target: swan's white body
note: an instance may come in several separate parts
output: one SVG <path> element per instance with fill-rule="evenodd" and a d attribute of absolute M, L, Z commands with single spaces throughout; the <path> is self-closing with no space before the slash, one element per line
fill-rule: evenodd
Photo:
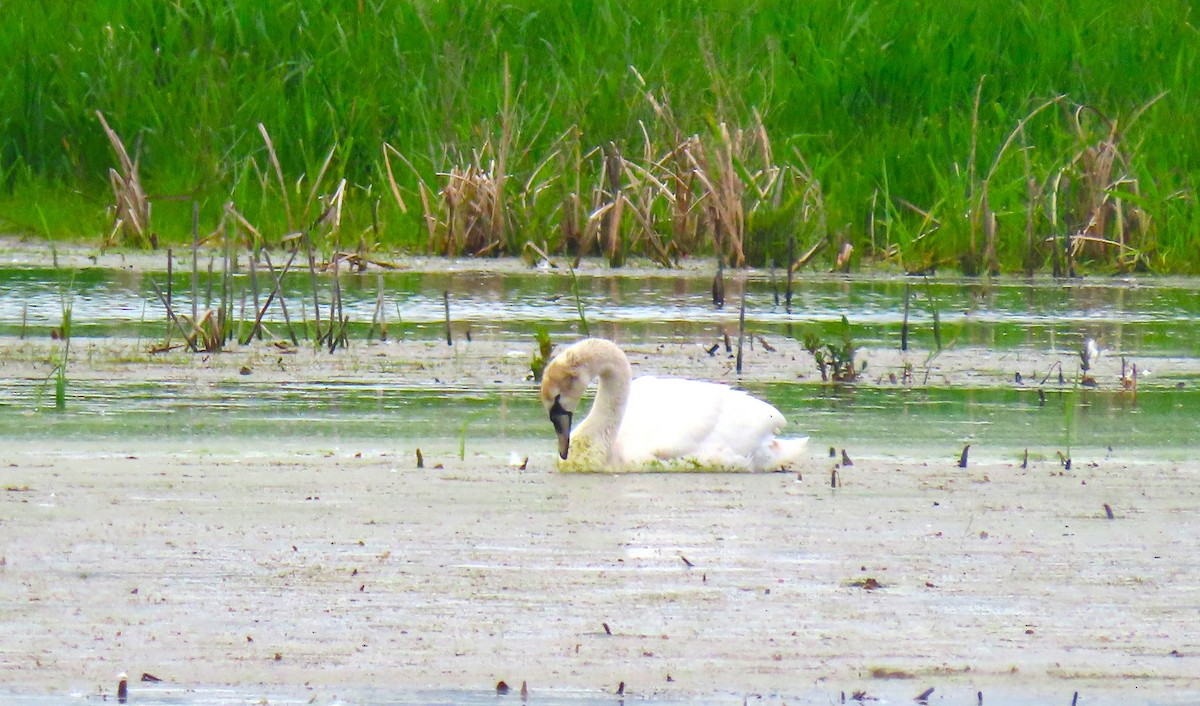
<path fill-rule="evenodd" d="M 544 371 L 541 398 L 559 434 L 560 471 L 774 471 L 799 463 L 808 438 L 775 439 L 787 420 L 771 405 L 744 392 L 719 384 L 693 380 L 647 376 L 634 379 L 625 354 L 611 341 L 589 338 L 564 350 Z M 589 383 L 599 378 L 597 396 L 587 417 L 572 432 L 571 419 Z"/>

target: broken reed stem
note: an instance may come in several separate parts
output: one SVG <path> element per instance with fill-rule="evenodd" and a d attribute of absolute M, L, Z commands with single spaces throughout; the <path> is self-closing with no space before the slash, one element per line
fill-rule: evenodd
<path fill-rule="evenodd" d="M 192 257 L 191 286 L 192 310 L 192 318 L 193 324 L 198 320 L 198 253 L 199 235 L 198 231 L 199 227 L 199 205 L 198 201 L 193 201 L 192 220 L 192 240 L 191 253 Z"/>
<path fill-rule="evenodd" d="M 198 352 L 198 348 L 196 344 L 194 336 L 189 336 L 174 312 L 167 296 L 159 286 L 155 280 L 151 277 L 150 281 L 154 290 L 166 309 L 168 320 L 174 325 L 185 341 L 192 352 Z"/>
<path fill-rule="evenodd" d="M 340 278 L 340 257 L 335 248 L 332 260 L 333 275 L 332 296 L 330 310 L 329 329 L 327 333 L 328 337 L 329 352 L 331 353 L 335 351 L 340 339 L 344 333 L 345 324 L 342 309 Z"/>
<path fill-rule="evenodd" d="M 257 255 L 252 250 L 248 253 L 249 273 L 250 283 L 252 295 L 253 307 L 257 313 L 260 309 L 260 294 L 257 276 Z M 243 344 L 244 345 L 248 344 L 250 340 L 256 336 L 261 341 L 261 317 L 256 316 L 255 324 Z"/>
<path fill-rule="evenodd" d="M 736 362 L 736 372 L 740 377 L 743 367 L 743 346 L 745 331 L 745 312 L 746 290 L 744 280 L 740 300 L 739 327 Z"/>
<path fill-rule="evenodd" d="M 910 310 L 911 288 L 910 284 L 906 283 L 905 291 L 903 316 L 901 332 L 901 351 L 907 351 L 908 345 L 908 323 Z"/>
<path fill-rule="evenodd" d="M 374 331 L 377 324 L 380 326 L 380 341 L 387 341 L 387 333 L 386 310 L 384 304 L 384 279 L 382 273 L 377 276 L 377 287 L 376 304 L 371 323 L 368 331 L 367 338 L 368 342 L 372 340 Z"/>
<path fill-rule="evenodd" d="M 225 233 L 223 255 L 221 299 L 221 306 L 219 314 L 219 349 L 223 348 L 227 340 L 227 336 L 230 326 L 230 315 L 232 308 L 230 285 L 230 265 L 232 244 L 238 226 L 235 220 L 229 219 L 230 225 Z M 232 208 L 232 204 L 227 205 L 227 211 Z"/>
<path fill-rule="evenodd" d="M 343 316 L 340 321 L 339 327 L 336 333 L 336 336 L 333 337 L 330 352 L 334 352 L 339 345 L 343 347 L 348 346 L 348 339 L 347 330 L 350 318 Z"/>
<path fill-rule="evenodd" d="M 722 309 L 725 301 L 725 288 L 723 275 L 724 273 L 723 258 L 718 254 L 718 262 L 717 271 L 713 281 L 712 290 L 712 296 L 713 304 L 716 309 Z"/>
<path fill-rule="evenodd" d="M 291 323 L 282 288 L 283 275 L 287 273 L 298 252 L 298 246 L 293 248 L 288 260 L 282 272 L 277 275 L 270 257 L 269 253 L 265 248 L 262 253 L 275 283 L 275 287 L 279 294 L 279 304 L 281 311 L 288 333 L 293 345 L 298 345 L 298 339 Z"/>
<path fill-rule="evenodd" d="M 942 349 L 942 345 L 940 327 L 940 316 L 932 291 L 928 278 L 925 279 L 927 296 L 932 314 L 932 322 L 933 332 L 936 350 L 940 352 Z"/>
<path fill-rule="evenodd" d="M 243 326 L 247 318 L 246 309 L 247 311 L 247 288 L 243 286 L 239 289 L 238 296 L 238 300 L 239 306 L 236 319 L 236 330 L 231 330 L 231 336 L 235 342 L 239 340 Z"/>
<path fill-rule="evenodd" d="M 786 277 L 785 302 L 785 309 L 787 313 L 791 314 L 791 307 L 793 291 L 793 272 L 795 264 L 795 237 L 792 233 L 788 239 L 788 248 L 787 255 L 788 261 Z"/>
<path fill-rule="evenodd" d="M 213 270 L 215 262 L 215 255 L 211 255 L 210 258 L 207 269 L 206 288 L 206 309 L 212 309 L 213 289 L 214 283 Z"/>
<path fill-rule="evenodd" d="M 320 345 L 323 337 L 321 333 L 321 316 L 319 298 L 319 285 L 316 270 L 315 256 L 309 230 L 303 232 L 302 238 L 307 255 L 314 312 L 315 331 L 313 335 L 313 340 L 316 345 Z M 305 320 L 306 328 L 308 322 Z"/>
<path fill-rule="evenodd" d="M 169 309 L 172 305 L 173 301 L 173 288 L 172 284 L 173 280 L 173 265 L 172 248 L 167 248 L 167 272 L 166 295 L 166 303 Z M 169 335 L 170 326 L 168 326 L 168 333 Z"/>
<path fill-rule="evenodd" d="M 279 298 L 279 302 L 282 310 L 286 325 L 294 345 L 299 345 L 290 323 L 281 289 L 283 278 L 290 269 L 299 249 L 294 249 L 284 266 L 281 273 L 276 274 L 268 254 L 263 251 L 268 267 L 274 281 L 274 285 L 264 304 L 259 308 L 257 302 L 257 287 L 255 288 L 256 316 L 250 331 L 246 338 L 242 341 L 242 345 L 247 345 L 257 334 L 261 341 L 262 319 L 277 295 Z M 252 264 L 251 273 L 255 271 Z"/>
<path fill-rule="evenodd" d="M 453 342 L 451 328 L 451 322 L 449 298 L 448 290 L 444 290 L 443 294 L 445 317 L 445 325 L 446 341 L 448 346 L 452 346 Z"/>
<path fill-rule="evenodd" d="M 779 292 L 776 279 L 775 263 L 773 258 L 768 258 L 768 264 L 770 284 L 772 290 L 774 307 L 778 307 L 780 302 Z"/>
<path fill-rule="evenodd" d="M 168 302 L 173 304 L 173 253 L 171 248 L 167 248 L 167 284 L 166 293 Z"/>

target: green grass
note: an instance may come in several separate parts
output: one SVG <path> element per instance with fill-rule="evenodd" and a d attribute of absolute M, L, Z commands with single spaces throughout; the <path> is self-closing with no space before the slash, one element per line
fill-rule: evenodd
<path fill-rule="evenodd" d="M 970 272 L 1143 269 L 1200 273 L 1200 225 L 1194 200 L 1200 164 L 1200 37 L 1188 2 L 1132 6 L 1112 0 L 909 4 L 858 2 L 485 2 L 468 4 L 353 2 L 208 3 L 101 0 L 93 3 L 51 3 L 11 15 L 0 54 L 9 70 L 0 78 L 0 227 L 45 237 L 102 240 L 113 230 L 108 170 L 118 163 L 94 113 L 100 110 L 138 162 L 158 239 L 183 243 L 190 235 L 191 201 L 200 201 L 203 229 L 216 230 L 229 201 L 270 241 L 313 223 L 344 178 L 341 225 L 315 229 L 324 247 L 519 254 L 530 240 L 552 251 L 584 249 L 619 261 L 629 251 L 661 260 L 740 247 L 751 264 L 783 260 L 788 233 L 797 233 L 797 253 L 827 241 L 814 265 L 826 269 L 849 243 L 851 262 L 915 270 L 950 266 Z M 605 179 L 602 146 L 629 165 L 616 181 L 629 203 L 601 215 L 596 210 L 617 199 Z M 1072 260 L 1056 256 L 1046 238 L 1087 232 Z M 694 174 L 732 178 L 744 192 L 704 191 Z M 691 134 L 698 164 L 671 161 Z M 706 210 L 718 203 L 745 212 L 729 221 Z M 258 127 L 264 125 L 278 154 L 280 180 Z"/>

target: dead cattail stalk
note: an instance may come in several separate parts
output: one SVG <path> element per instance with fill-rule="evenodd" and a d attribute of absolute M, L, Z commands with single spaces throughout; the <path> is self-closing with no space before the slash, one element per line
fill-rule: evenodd
<path fill-rule="evenodd" d="M 620 176 L 622 172 L 623 161 L 615 144 L 611 142 L 605 146 L 604 163 L 604 174 L 607 181 L 607 200 L 611 206 L 604 215 L 601 227 L 603 240 L 603 249 L 611 266 L 617 267 L 623 264 L 625 252 L 622 245 L 620 233 L 621 219 L 624 203 Z"/>

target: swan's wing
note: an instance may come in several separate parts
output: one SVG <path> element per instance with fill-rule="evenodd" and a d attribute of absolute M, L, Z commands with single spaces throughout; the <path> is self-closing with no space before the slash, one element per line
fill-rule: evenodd
<path fill-rule="evenodd" d="M 625 464 L 636 465 L 683 459 L 705 466 L 752 470 L 761 468 L 760 458 L 778 430 L 785 424 L 784 417 L 773 406 L 748 394 L 720 384 L 675 378 L 658 378 L 646 376 L 633 380 L 628 404 L 617 437 L 617 451 Z"/>

